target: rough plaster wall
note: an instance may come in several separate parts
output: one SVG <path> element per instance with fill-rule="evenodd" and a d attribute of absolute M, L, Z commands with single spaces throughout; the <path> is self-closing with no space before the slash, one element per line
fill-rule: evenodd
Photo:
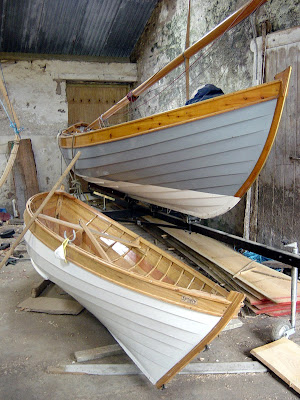
<path fill-rule="evenodd" d="M 68 126 L 68 113 L 66 95 L 66 80 L 132 82 L 136 81 L 136 64 L 121 63 L 123 64 L 111 63 L 103 64 L 95 63 L 62 61 L 24 61 L 3 63 L 2 68 L 10 99 L 23 129 L 21 133 L 22 138 L 31 138 L 36 164 L 40 191 L 45 191 L 51 188 L 66 167 L 62 160 L 56 140 L 57 133 Z M 6 165 L 7 142 L 14 139 L 14 132 L 9 126 L 9 122 L 1 106 L 0 109 L 0 176 Z M 14 196 L 14 187 L 11 173 L 7 182 L 2 186 L 0 196 L 0 208 L 5 207 L 12 213 L 11 200 Z"/>
<path fill-rule="evenodd" d="M 260 24 L 267 19 L 271 22 L 273 30 L 282 30 L 299 24 L 300 18 L 299 0 L 272 0 L 263 5 L 255 14 L 228 32 L 215 43 L 190 59 L 190 65 L 194 65 L 190 72 L 190 95 L 202 84 L 212 83 L 220 87 L 227 93 L 252 86 L 253 76 L 253 54 L 250 49 L 250 45 L 253 35 L 261 35 Z M 133 54 L 133 59 L 138 61 L 138 81 L 142 82 L 185 50 L 185 41 L 188 6 L 188 0 L 162 0 L 157 6 Z M 135 113 L 136 117 L 148 115 L 183 105 L 185 101 L 185 74 L 182 66 L 151 88 L 150 92 L 137 101 Z M 220 1 L 216 0 L 191 0 L 191 14 L 190 45 L 194 43 L 229 15 L 245 3 L 245 1 L 229 0 Z M 202 222 L 214 227 L 243 235 L 244 201 L 241 201 L 234 209 L 224 215 L 211 221 Z M 167 86 L 182 73 L 172 86 Z"/>

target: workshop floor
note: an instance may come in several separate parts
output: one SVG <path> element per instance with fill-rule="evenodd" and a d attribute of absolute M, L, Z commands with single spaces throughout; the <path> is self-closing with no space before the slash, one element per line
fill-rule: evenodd
<path fill-rule="evenodd" d="M 48 367 L 74 363 L 73 352 L 116 343 L 108 331 L 86 310 L 75 316 L 46 314 L 22 311 L 16 307 L 22 301 L 29 297 L 33 286 L 41 280 L 29 261 L 21 261 L 14 265 L 5 266 L 0 272 L 0 400 L 32 400 L 49 399 L 53 400 L 128 399 L 188 399 L 256 400 L 297 399 L 298 395 L 271 372 L 263 373 L 215 375 L 177 375 L 164 390 L 157 390 L 143 375 L 117 376 L 99 376 L 60 374 L 53 374 L 46 371 Z M 213 342 L 210 349 L 198 355 L 196 362 L 226 362 L 251 361 L 250 350 L 271 341 L 271 328 L 278 319 L 264 316 L 242 318 L 243 327 L 221 333 Z M 103 362 L 115 363 L 130 362 L 126 355 L 110 357 Z M 290 338 L 300 345 L 300 330 L 298 325 L 295 335 Z"/>

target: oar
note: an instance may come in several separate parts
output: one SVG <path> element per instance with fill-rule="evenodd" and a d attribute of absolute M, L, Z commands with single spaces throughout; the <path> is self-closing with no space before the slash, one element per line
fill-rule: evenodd
<path fill-rule="evenodd" d="M 26 233 L 30 228 L 33 224 L 35 220 L 49 201 L 58 187 L 61 185 L 64 179 L 72 168 L 80 156 L 81 154 L 79 150 L 68 166 L 64 172 L 55 184 L 42 203 L 29 221 L 24 229 L 18 237 L 11 247 L 9 251 L 1 262 L 0 265 L 0 270 L 6 262 L 9 258 Z"/>

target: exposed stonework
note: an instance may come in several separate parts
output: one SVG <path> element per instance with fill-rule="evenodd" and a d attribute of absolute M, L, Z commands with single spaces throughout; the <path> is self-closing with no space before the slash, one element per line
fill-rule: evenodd
<path fill-rule="evenodd" d="M 48 60 L 37 60 L 35 61 L 9 61 L 2 64 L 3 73 L 12 105 L 23 129 L 21 133 L 22 138 L 31 138 L 36 164 L 40 191 L 49 190 L 65 168 L 64 162 L 62 162 L 60 152 L 56 141 L 57 133 L 68 126 L 68 109 L 66 95 L 66 80 L 79 81 L 122 82 L 136 82 L 136 65 L 132 63 L 103 63 Z M 9 126 L 9 122 L 1 106 L 0 109 L 0 176 L 6 165 L 7 142 L 14 139 L 14 132 Z M 11 199 L 14 189 L 11 173 L 8 182 L 1 187 L 0 202 L 1 207 L 5 207 L 12 213 Z"/>

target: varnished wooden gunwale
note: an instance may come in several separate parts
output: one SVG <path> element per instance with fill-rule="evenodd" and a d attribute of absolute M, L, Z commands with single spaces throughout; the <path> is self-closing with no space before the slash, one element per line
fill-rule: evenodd
<path fill-rule="evenodd" d="M 73 133 L 66 129 L 59 137 L 59 144 L 61 148 L 72 148 L 74 149 L 122 140 L 137 136 L 148 134 L 159 130 L 163 136 L 163 129 L 180 125 L 238 109 L 270 100 L 279 98 L 281 87 L 281 80 L 277 80 L 272 82 L 253 87 L 217 97 L 169 111 L 151 116 L 110 127 L 82 133 Z"/>
<path fill-rule="evenodd" d="M 218 295 L 191 289 L 192 290 L 176 286 L 147 277 L 139 275 L 132 271 L 128 271 L 118 267 L 112 263 L 106 261 L 77 246 L 71 244 L 67 246 L 67 259 L 77 265 L 92 273 L 117 284 L 130 289 L 170 303 L 179 305 L 182 307 L 206 313 L 211 315 L 222 316 L 231 303 L 228 299 L 228 292 L 221 288 Z M 48 228 L 40 221 L 36 220 L 34 225 L 31 227 L 31 231 L 38 240 L 54 251 L 62 242 L 63 238 Z M 199 273 L 168 254 L 161 251 L 162 255 L 179 265 L 205 283 L 210 285 L 215 290 L 219 289 L 217 285 Z M 24 214 L 25 223 L 28 222 L 32 213 L 31 207 L 36 199 L 41 200 L 47 194 L 40 194 L 33 197 L 27 204 L 26 210 Z M 91 208 L 71 196 L 64 194 L 67 197 L 89 212 L 91 212 Z M 156 250 L 155 246 L 141 238 L 141 244 L 145 243 Z M 131 235 L 136 236 L 135 234 L 120 225 L 124 230 L 130 232 Z M 195 304 L 184 303 L 183 298 L 187 301 Z M 61 191 L 57 194 L 61 195 Z M 114 224 L 119 225 L 115 221 Z"/>
<path fill-rule="evenodd" d="M 286 98 L 288 93 L 288 89 L 291 72 L 292 68 L 288 67 L 287 69 L 280 73 L 274 78 L 278 79 L 281 83 L 280 92 L 273 118 L 269 134 L 264 147 L 258 160 L 248 178 L 237 192 L 234 197 L 242 197 L 248 190 L 256 179 L 265 164 L 274 143 L 278 129 Z"/>

